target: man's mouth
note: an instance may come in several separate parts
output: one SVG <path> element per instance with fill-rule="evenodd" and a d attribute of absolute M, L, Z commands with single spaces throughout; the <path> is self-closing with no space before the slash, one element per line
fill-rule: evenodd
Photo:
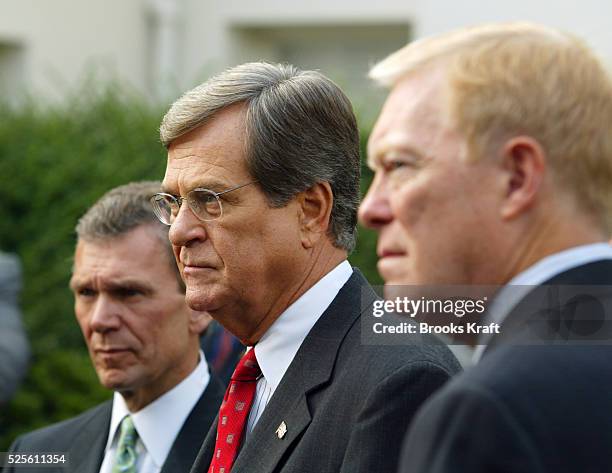
<path fill-rule="evenodd" d="M 377 251 L 377 254 L 380 259 L 385 258 L 398 257 L 405 256 L 406 252 L 401 250 L 395 249 L 388 249 L 382 248 Z"/>
<path fill-rule="evenodd" d="M 212 270 L 216 269 L 209 265 L 196 265 L 190 264 L 192 265 L 183 265 L 183 274 L 187 276 L 203 272 L 214 271 Z"/>
<path fill-rule="evenodd" d="M 96 354 L 104 356 L 114 356 L 121 355 L 132 351 L 128 348 L 114 347 L 112 348 L 102 348 L 96 349 L 94 350 Z"/>

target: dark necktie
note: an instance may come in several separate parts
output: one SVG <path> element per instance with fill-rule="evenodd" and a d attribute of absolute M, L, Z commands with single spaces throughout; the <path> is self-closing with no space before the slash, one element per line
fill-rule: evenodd
<path fill-rule="evenodd" d="M 254 349 L 250 349 L 239 362 L 232 376 L 219 412 L 216 442 L 212 461 L 209 468 L 208 473 L 229 473 L 237 456 L 239 448 L 244 436 L 248 417 L 255 394 L 257 381 L 261 373 L 255 355 Z"/>

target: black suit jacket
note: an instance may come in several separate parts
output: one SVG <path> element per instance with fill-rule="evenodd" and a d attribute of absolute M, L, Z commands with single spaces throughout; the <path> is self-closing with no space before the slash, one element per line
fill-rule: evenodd
<path fill-rule="evenodd" d="M 67 452 L 69 456 L 69 465 L 50 468 L 6 467 L 3 471 L 11 473 L 38 473 L 42 471 L 50 473 L 98 473 L 102 463 L 111 419 L 112 401 L 108 401 L 73 418 L 23 435 L 17 438 L 10 449 L 10 453 Z M 188 472 L 195 458 L 204 437 L 216 415 L 224 394 L 223 384 L 212 375 L 209 384 L 187 418 L 174 442 L 160 473 L 173 473 Z"/>
<path fill-rule="evenodd" d="M 329 307 L 308 334 L 252 432 L 244 444 L 232 469 L 232 473 L 269 473 L 273 472 L 316 473 L 382 473 L 395 471 L 402 439 L 411 418 L 423 401 L 459 369 L 459 365 L 446 347 L 440 344 L 401 346 L 370 346 L 362 344 L 360 318 L 362 312 L 369 311 L 376 295 L 361 274 L 356 270 Z M 214 451 L 216 421 L 206 439 L 191 472 L 198 473 L 207 472 Z M 286 425 L 287 433 L 281 438 L 275 433 L 282 422 Z"/>
<path fill-rule="evenodd" d="M 437 473 L 459 472 L 474 473 L 568 472 L 599 473 L 612 471 L 612 350 L 609 327 L 600 332 L 600 346 L 589 343 L 581 345 L 563 340 L 563 333 L 559 331 L 559 315 L 567 312 L 540 298 L 542 306 L 534 319 L 534 290 L 510 313 L 501 327 L 502 335 L 493 339 L 479 364 L 450 382 L 431 399 L 417 416 L 406 441 L 401 461 L 400 472 Z M 612 261 L 599 261 L 572 269 L 550 280 L 545 284 L 600 286 L 609 299 L 612 294 Z M 562 322 L 576 322 L 574 315 L 587 315 L 587 319 L 601 321 L 602 309 L 609 320 L 612 312 L 609 300 L 595 305 L 588 298 L 576 299 L 571 307 L 572 320 Z M 555 342 L 535 344 L 524 336 L 527 329 L 555 335 Z"/>

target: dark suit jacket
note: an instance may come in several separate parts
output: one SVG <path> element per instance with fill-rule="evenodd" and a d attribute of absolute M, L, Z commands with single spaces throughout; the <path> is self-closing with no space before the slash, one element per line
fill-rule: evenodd
<path fill-rule="evenodd" d="M 42 471 L 50 473 L 98 473 L 102 463 L 111 419 L 112 401 L 108 401 L 73 418 L 18 437 L 10 448 L 11 453 L 67 452 L 69 456 L 69 465 L 52 468 L 5 467 L 5 471 L 11 473 L 38 473 Z M 187 418 L 174 442 L 160 473 L 177 473 L 189 471 L 204 437 L 216 415 L 224 394 L 223 384 L 212 375 L 209 384 Z"/>
<path fill-rule="evenodd" d="M 543 301 L 539 319 L 524 314 L 534 312 L 533 291 L 509 315 L 501 327 L 502 336 L 498 336 L 487 349 L 480 363 L 449 383 L 432 398 L 417 416 L 408 436 L 402 456 L 400 472 L 429 473 L 565 472 L 600 473 L 612 471 L 612 350 L 609 326 L 599 333 L 601 342 L 580 345 L 555 338 L 557 342 L 535 345 L 524 337 L 526 328 L 530 324 L 542 333 L 559 324 L 559 315 L 567 312 L 550 306 L 550 302 Z M 550 280 L 545 284 L 601 286 L 612 297 L 612 272 L 612 261 L 600 261 L 572 269 Z M 582 314 L 592 321 L 601 318 L 603 308 L 608 320 L 612 312 L 609 300 L 598 308 L 586 299 L 571 307 L 573 316 Z"/>
<path fill-rule="evenodd" d="M 308 334 L 252 432 L 243 445 L 231 473 L 269 473 L 273 472 L 316 473 L 382 473 L 395 471 L 402 439 L 411 418 L 423 401 L 460 368 L 446 346 L 438 344 L 403 346 L 370 346 L 362 344 L 360 318 L 362 312 L 368 311 L 376 295 L 361 274 L 356 270 L 329 307 Z M 216 421 L 208 434 L 192 470 L 196 473 L 207 472 L 213 453 L 216 430 Z M 282 421 L 288 430 L 280 439 L 276 432 Z"/>

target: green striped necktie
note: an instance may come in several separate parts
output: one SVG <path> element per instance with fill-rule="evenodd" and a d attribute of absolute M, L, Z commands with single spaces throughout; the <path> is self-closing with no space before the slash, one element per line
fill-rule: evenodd
<path fill-rule="evenodd" d="M 134 426 L 133 420 L 129 414 L 121 421 L 120 434 L 114 465 L 112 469 L 112 473 L 136 473 L 137 460 L 136 447 L 136 443 L 138 438 L 138 434 Z"/>

